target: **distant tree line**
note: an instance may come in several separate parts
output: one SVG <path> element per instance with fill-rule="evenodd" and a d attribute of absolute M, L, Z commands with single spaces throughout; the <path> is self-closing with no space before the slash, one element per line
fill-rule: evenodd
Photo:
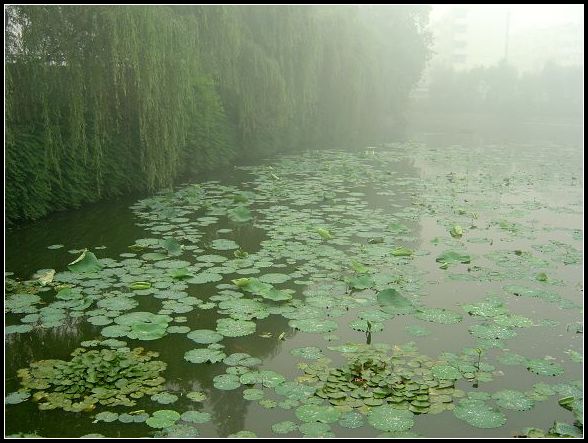
<path fill-rule="evenodd" d="M 453 112 L 488 113 L 502 118 L 533 119 L 541 118 L 554 119 L 578 119 L 582 117 L 583 105 L 583 66 L 560 66 L 554 63 L 547 63 L 541 71 L 520 73 L 511 65 L 503 63 L 494 66 L 474 68 L 470 70 L 458 71 L 448 68 L 438 68 L 432 71 L 428 96 L 425 106 L 434 111 Z"/>
<path fill-rule="evenodd" d="M 418 81 L 429 53 L 429 38 L 425 30 L 429 7 L 419 6 L 39 6 L 9 6 L 5 10 L 6 89 L 5 206 L 7 222 L 36 219 L 52 211 L 134 191 L 151 191 L 172 185 L 180 179 L 242 158 L 287 149 L 358 143 L 368 138 L 388 137 L 406 104 L 411 88 Z"/>

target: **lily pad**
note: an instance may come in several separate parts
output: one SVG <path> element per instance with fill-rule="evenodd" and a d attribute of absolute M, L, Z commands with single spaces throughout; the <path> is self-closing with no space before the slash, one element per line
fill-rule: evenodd
<path fill-rule="evenodd" d="M 392 314 L 409 314 L 415 312 L 415 308 L 412 302 L 400 294 L 396 289 L 390 288 L 378 293 L 377 300 L 380 306 L 383 311 Z"/>
<path fill-rule="evenodd" d="M 68 268 L 71 272 L 78 273 L 90 273 L 98 271 L 102 269 L 103 267 L 98 261 L 97 257 L 91 252 L 89 252 L 86 248 L 82 253 L 77 259 L 72 262 L 68 264 Z"/>
<path fill-rule="evenodd" d="M 338 410 L 331 406 L 324 406 L 312 404 L 306 404 L 297 408 L 295 412 L 296 416 L 303 422 L 313 422 L 317 421 L 323 423 L 332 423 L 338 420 L 340 413 Z"/>
<path fill-rule="evenodd" d="M 181 414 L 181 420 L 186 422 L 195 423 L 199 424 L 208 422 L 211 418 L 210 414 L 206 412 L 192 411 L 187 411 Z"/>
<path fill-rule="evenodd" d="M 506 422 L 506 418 L 503 413 L 496 409 L 488 406 L 483 400 L 465 399 L 460 401 L 453 411 L 454 415 L 459 419 L 465 421 L 472 426 L 480 428 L 495 428 L 503 426 Z"/>
<path fill-rule="evenodd" d="M 190 362 L 195 363 L 203 363 L 207 362 L 214 363 L 221 361 L 227 356 L 223 351 L 206 348 L 201 348 L 199 349 L 195 349 L 185 352 L 184 359 Z"/>
<path fill-rule="evenodd" d="M 298 429 L 298 427 L 294 422 L 290 421 L 281 421 L 283 422 L 276 423 L 272 425 L 272 430 L 274 433 L 281 434 L 285 434 L 294 431 Z"/>
<path fill-rule="evenodd" d="M 222 318 L 217 320 L 217 327 L 216 331 L 220 334 L 226 337 L 237 337 L 249 335 L 255 333 L 256 329 L 256 323 L 251 321 L 243 320 L 237 320 L 230 318 Z"/>
<path fill-rule="evenodd" d="M 144 422 L 149 426 L 153 428 L 157 428 L 161 429 L 169 427 L 175 424 L 181 417 L 179 413 L 175 411 L 171 410 L 158 410 L 153 413 L 151 417 Z"/>
<path fill-rule="evenodd" d="M 524 393 L 518 391 L 512 390 L 504 390 L 496 393 L 492 396 L 496 401 L 498 405 L 506 409 L 521 411 L 529 410 L 533 407 L 534 403 L 531 399 L 527 398 Z"/>
<path fill-rule="evenodd" d="M 368 414 L 368 422 L 375 428 L 379 430 L 386 431 L 397 432 L 406 431 L 412 428 L 414 424 L 414 415 L 411 411 L 397 409 L 389 405 L 384 405 L 382 406 L 374 407 Z"/>
<path fill-rule="evenodd" d="M 195 330 L 191 332 L 186 336 L 195 342 L 201 344 L 206 344 L 215 343 L 220 341 L 224 339 L 224 336 L 220 334 L 215 331 L 203 329 L 201 330 Z"/>
<path fill-rule="evenodd" d="M 545 360 L 537 359 L 531 359 L 527 361 L 527 369 L 532 372 L 539 375 L 552 376 L 557 376 L 563 374 L 564 370 L 561 366 L 553 362 Z"/>

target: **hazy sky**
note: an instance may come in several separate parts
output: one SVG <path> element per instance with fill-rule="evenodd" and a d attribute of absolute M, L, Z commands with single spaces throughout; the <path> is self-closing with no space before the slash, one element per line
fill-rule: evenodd
<path fill-rule="evenodd" d="M 492 10 L 503 10 L 507 8 L 511 10 L 511 30 L 514 31 L 537 27 L 545 27 L 573 22 L 583 24 L 583 17 L 584 9 L 583 5 L 551 5 L 541 4 L 529 5 L 525 4 L 503 5 L 477 5 L 462 5 L 471 8 L 483 8 L 488 10 L 488 13 L 492 13 Z M 448 9 L 458 5 L 432 5 L 431 19 L 434 20 L 445 13 Z"/>

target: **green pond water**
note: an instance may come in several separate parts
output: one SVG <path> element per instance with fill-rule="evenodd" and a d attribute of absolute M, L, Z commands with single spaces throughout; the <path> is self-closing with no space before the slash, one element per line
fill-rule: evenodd
<path fill-rule="evenodd" d="M 583 178 L 581 149 L 575 144 L 454 144 L 432 142 L 391 144 L 372 149 L 314 151 L 270 158 L 256 165 L 238 167 L 151 197 L 137 196 L 62 213 L 8 233 L 6 241 L 6 272 L 22 284 L 8 285 L 5 320 L 5 434 L 74 438 L 96 433 L 108 437 L 219 437 L 256 435 L 260 437 L 338 436 L 509 437 L 534 427 L 547 432 L 557 421 L 559 434 L 582 435 L 574 421 L 583 414 Z M 573 397 L 573 413 L 557 404 L 564 397 Z"/>

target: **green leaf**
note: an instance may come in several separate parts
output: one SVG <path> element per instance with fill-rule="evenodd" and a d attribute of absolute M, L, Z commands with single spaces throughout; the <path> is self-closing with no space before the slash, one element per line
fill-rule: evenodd
<path fill-rule="evenodd" d="M 160 240 L 160 243 L 159 243 L 161 247 L 167 250 L 168 254 L 169 255 L 174 256 L 178 256 L 182 254 L 182 245 L 175 239 L 171 237 L 163 240 Z"/>
<path fill-rule="evenodd" d="M 459 419 L 465 421 L 472 426 L 480 428 L 496 428 L 502 426 L 506 423 L 506 417 L 498 410 L 489 406 L 483 401 L 479 400 L 465 399 L 460 401 L 453 411 L 454 415 Z"/>
<path fill-rule="evenodd" d="M 445 264 L 463 263 L 465 264 L 470 263 L 471 257 L 465 253 L 452 251 L 446 251 L 436 258 L 437 262 Z"/>
<path fill-rule="evenodd" d="M 294 431 L 298 429 L 298 427 L 294 422 L 288 421 L 281 421 L 283 422 L 276 423 L 272 425 L 272 430 L 274 433 L 281 434 L 285 434 Z"/>
<path fill-rule="evenodd" d="M 185 411 L 181 416 L 181 420 L 186 422 L 195 423 L 199 424 L 208 422 L 211 418 L 210 414 L 206 412 L 192 411 Z"/>
<path fill-rule="evenodd" d="M 202 348 L 198 349 L 195 349 L 185 352 L 184 359 L 190 362 L 195 363 L 201 363 L 208 362 L 215 363 L 221 361 L 227 355 L 219 350 L 210 349 L 206 348 Z"/>
<path fill-rule="evenodd" d="M 390 405 L 385 405 L 381 406 L 375 407 L 368 413 L 368 422 L 375 428 L 379 430 L 397 432 L 406 431 L 412 428 L 414 424 L 413 413 L 407 410 L 396 409 Z"/>
<path fill-rule="evenodd" d="M 555 363 L 550 361 L 538 359 L 531 359 L 527 361 L 527 369 L 532 372 L 539 375 L 550 376 L 557 376 L 563 374 L 564 370 L 562 367 Z"/>
<path fill-rule="evenodd" d="M 498 405 L 506 409 L 521 411 L 529 410 L 533 407 L 534 403 L 533 401 L 525 396 L 525 394 L 519 391 L 511 390 L 503 390 L 496 393 L 492 396 L 496 401 Z"/>
<path fill-rule="evenodd" d="M 312 404 L 306 404 L 297 408 L 295 412 L 296 416 L 303 422 L 313 422 L 317 421 L 323 423 L 332 423 L 338 420 L 340 413 L 338 410 L 331 406 L 324 406 Z"/>
<path fill-rule="evenodd" d="M 317 230 L 316 231 L 320 236 L 323 240 L 329 240 L 333 238 L 333 237 L 329 231 L 329 230 L 319 227 L 315 229 Z"/>
<path fill-rule="evenodd" d="M 86 248 L 82 253 L 77 259 L 72 262 L 68 264 L 68 268 L 71 272 L 78 273 L 90 273 L 98 271 L 102 269 L 103 267 L 98 261 L 97 257 L 91 252 L 89 252 Z"/>
<path fill-rule="evenodd" d="M 248 208 L 244 206 L 237 206 L 237 207 L 228 211 L 228 215 L 231 220 L 238 223 L 244 223 L 252 220 L 252 215 Z"/>
<path fill-rule="evenodd" d="M 160 411 L 155 411 L 149 419 L 147 419 L 145 423 L 149 426 L 153 428 L 157 428 L 161 429 L 169 427 L 173 425 L 180 419 L 180 415 L 178 412 L 171 410 L 158 410 Z"/>
<path fill-rule="evenodd" d="M 415 312 L 415 308 L 412 302 L 399 294 L 399 292 L 395 289 L 390 288 L 380 292 L 377 295 L 377 300 L 382 310 L 385 312 L 393 314 L 409 314 Z"/>
<path fill-rule="evenodd" d="M 413 255 L 414 252 L 410 249 L 405 247 L 396 247 L 396 248 L 392 250 L 392 255 L 398 257 L 405 256 L 409 256 Z"/>
<path fill-rule="evenodd" d="M 199 344 L 206 344 L 215 343 L 220 341 L 224 339 L 224 336 L 215 331 L 205 329 L 192 331 L 186 336 L 195 342 Z"/>

